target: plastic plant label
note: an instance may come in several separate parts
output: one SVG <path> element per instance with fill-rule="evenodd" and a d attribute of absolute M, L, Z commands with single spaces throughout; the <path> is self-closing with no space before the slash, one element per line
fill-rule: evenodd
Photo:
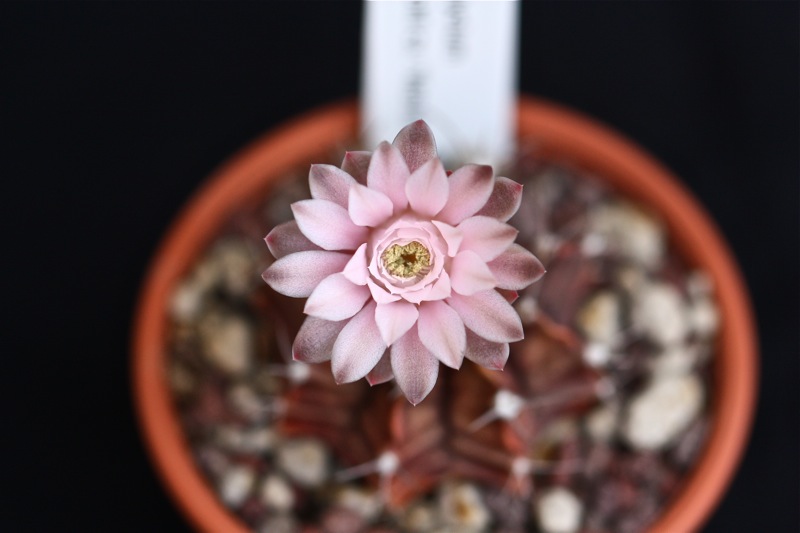
<path fill-rule="evenodd" d="M 463 162 L 498 165 L 512 154 L 515 137 L 515 119 L 518 21 L 519 2 L 512 0 L 490 1 L 391 1 L 371 0 L 365 3 L 364 44 L 362 79 L 362 126 L 366 146 L 373 146 L 383 140 L 387 140 L 406 123 L 422 118 L 430 125 L 439 144 L 439 154 L 447 165 Z"/>

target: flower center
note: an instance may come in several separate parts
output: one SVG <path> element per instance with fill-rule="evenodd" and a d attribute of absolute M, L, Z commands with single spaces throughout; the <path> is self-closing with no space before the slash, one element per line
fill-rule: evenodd
<path fill-rule="evenodd" d="M 385 250 L 381 255 L 381 259 L 385 268 L 391 275 L 402 278 L 410 278 L 416 276 L 422 271 L 427 269 L 430 265 L 430 253 L 428 249 L 420 243 L 415 240 L 404 245 L 395 244 Z"/>

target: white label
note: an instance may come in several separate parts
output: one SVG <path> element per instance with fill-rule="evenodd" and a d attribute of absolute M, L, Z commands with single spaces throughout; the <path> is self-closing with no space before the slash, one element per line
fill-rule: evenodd
<path fill-rule="evenodd" d="M 392 1 L 370 0 L 365 5 L 364 52 L 362 79 L 362 125 L 367 146 L 373 147 L 383 140 L 391 141 L 401 127 L 422 117 L 431 127 L 437 140 L 440 157 L 447 163 L 478 163 L 498 166 L 513 153 L 515 138 L 517 44 L 519 2 L 512 0 L 486 1 Z"/>

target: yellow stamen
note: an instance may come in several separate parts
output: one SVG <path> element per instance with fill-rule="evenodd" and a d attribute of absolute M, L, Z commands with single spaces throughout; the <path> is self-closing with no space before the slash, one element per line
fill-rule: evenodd
<path fill-rule="evenodd" d="M 430 265 L 430 251 L 417 241 L 413 241 L 407 244 L 403 245 L 395 244 L 388 248 L 382 253 L 381 257 L 384 266 L 389 273 L 395 276 L 403 278 L 410 278 L 419 274 L 423 269 L 427 269 Z"/>

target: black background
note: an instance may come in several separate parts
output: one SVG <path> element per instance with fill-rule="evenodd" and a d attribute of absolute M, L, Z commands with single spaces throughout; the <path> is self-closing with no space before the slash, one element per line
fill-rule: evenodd
<path fill-rule="evenodd" d="M 361 5 L 341 2 L 189 3 L 3 3 L 0 9 L 0 129 L 4 315 L 0 390 L 5 400 L 2 415 L 2 481 L 5 491 L 0 528 L 9 531 L 183 531 L 188 527 L 168 499 L 146 457 L 136 427 L 130 398 L 128 349 L 132 311 L 146 265 L 169 221 L 205 176 L 251 138 L 302 111 L 358 93 Z M 760 326 L 762 368 L 758 414 L 749 448 L 734 483 L 703 531 L 711 533 L 798 531 L 798 383 L 798 238 L 799 3 L 603 3 L 525 3 L 522 23 L 521 88 L 590 113 L 633 138 L 670 166 L 709 209 L 731 244 L 749 284 Z"/>

